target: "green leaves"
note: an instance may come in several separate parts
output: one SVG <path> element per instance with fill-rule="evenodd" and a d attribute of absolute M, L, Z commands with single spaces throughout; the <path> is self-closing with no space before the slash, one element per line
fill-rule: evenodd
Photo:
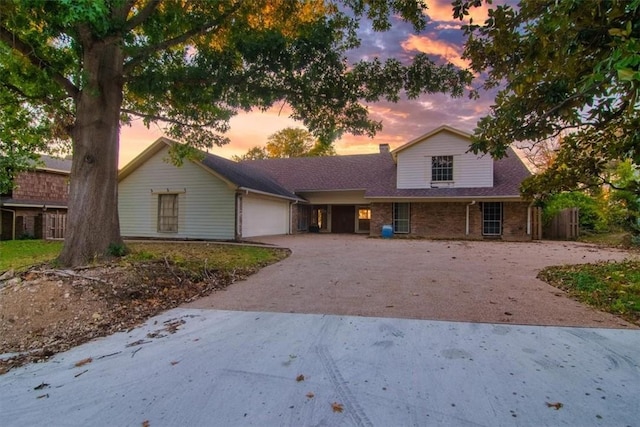
<path fill-rule="evenodd" d="M 474 151 L 488 152 L 497 157 L 504 156 L 508 145 L 518 141 L 536 144 L 550 137 L 567 134 L 557 153 L 557 162 L 540 176 L 529 180 L 524 189 L 529 196 L 602 183 L 608 161 L 629 159 L 639 165 L 640 159 L 638 128 L 640 119 L 640 1 L 612 0 L 595 7 L 588 7 L 576 1 L 544 2 L 524 0 L 516 7 L 505 5 L 492 8 L 484 25 L 473 24 L 466 27 L 467 39 L 464 56 L 471 61 L 471 68 L 485 78 L 485 89 L 500 88 L 490 114 L 479 121 L 472 147 Z M 469 0 L 454 2 L 458 17 L 481 2 Z"/>
<path fill-rule="evenodd" d="M 264 147 L 255 146 L 242 156 L 234 156 L 234 160 L 238 161 L 247 160 L 253 160 L 273 158 L 310 157 L 335 155 L 335 151 L 330 140 L 327 144 L 320 140 L 314 140 L 313 135 L 304 129 L 288 127 L 277 132 L 269 136 L 266 146 Z"/>

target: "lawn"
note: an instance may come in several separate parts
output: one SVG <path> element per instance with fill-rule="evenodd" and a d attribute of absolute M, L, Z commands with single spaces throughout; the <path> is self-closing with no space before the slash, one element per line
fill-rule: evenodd
<path fill-rule="evenodd" d="M 282 251 L 261 247 L 204 243 L 175 242 L 170 244 L 169 243 L 136 243 L 128 245 L 130 253 L 119 260 L 124 263 L 134 263 L 140 261 L 167 260 L 184 269 L 196 271 L 204 269 L 209 270 L 238 270 L 255 269 L 277 261 L 286 256 Z M 19 271 L 39 263 L 54 261 L 63 246 L 61 241 L 28 240 L 0 241 L 0 274 L 5 271 L 11 269 Z"/>
<path fill-rule="evenodd" d="M 10 269 L 19 270 L 24 269 L 32 265 L 50 261 L 57 257 L 61 250 L 62 246 L 62 241 L 26 240 L 11 240 L 0 242 L 0 273 Z"/>
<path fill-rule="evenodd" d="M 640 325 L 640 260 L 627 260 L 622 262 L 604 263 L 549 267 L 541 271 L 537 277 L 567 292 L 580 301 L 601 310 L 619 315 L 627 320 Z"/>

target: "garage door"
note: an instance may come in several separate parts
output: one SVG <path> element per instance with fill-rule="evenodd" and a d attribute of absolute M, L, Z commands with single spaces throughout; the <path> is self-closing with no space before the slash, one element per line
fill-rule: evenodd
<path fill-rule="evenodd" d="M 252 197 L 244 197 L 242 209 L 242 237 L 250 237 L 272 235 L 287 234 L 289 230 L 289 201 L 277 201 Z"/>

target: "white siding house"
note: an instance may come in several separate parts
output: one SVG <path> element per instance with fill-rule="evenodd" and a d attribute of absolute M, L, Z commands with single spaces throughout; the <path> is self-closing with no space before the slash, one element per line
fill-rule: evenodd
<path fill-rule="evenodd" d="M 453 188 L 480 188 L 493 186 L 493 159 L 487 155 L 477 155 L 469 152 L 469 146 L 470 136 L 452 128 L 443 126 L 404 145 L 394 151 L 397 163 L 397 189 Z M 452 179 L 433 180 L 432 169 L 434 156 L 447 157 L 452 161 L 453 174 Z"/>
<path fill-rule="evenodd" d="M 201 161 L 186 160 L 178 167 L 167 161 L 170 146 L 176 142 L 161 137 L 119 172 L 119 201 L 118 205 L 122 235 L 129 238 L 136 237 L 146 238 L 232 240 L 266 235 L 287 234 L 290 230 L 290 204 L 302 200 L 258 171 L 252 171 L 235 162 L 205 153 Z"/>
<path fill-rule="evenodd" d="M 447 126 L 442 126 L 391 151 L 385 143 L 378 153 L 345 156 L 269 159 L 235 162 L 204 152 L 200 160 L 186 160 L 180 168 L 164 161 L 175 142 L 162 137 L 119 172 L 119 210 L 122 236 L 132 238 L 238 240 L 308 231 L 323 233 L 366 233 L 378 237 L 385 225 L 391 226 L 395 234 L 440 238 L 531 240 L 532 204 L 521 198 L 520 183 L 531 174 L 513 150 L 508 150 L 506 158 L 494 160 L 489 156 L 479 156 L 469 152 L 471 135 Z"/>
<path fill-rule="evenodd" d="M 235 239 L 235 191 L 225 182 L 195 163 L 186 161 L 180 168 L 166 162 L 168 148 L 166 144 L 162 149 L 153 154 L 150 158 L 121 180 L 119 184 L 119 211 L 122 235 L 129 237 L 221 239 Z M 175 194 L 177 198 L 177 210 L 178 222 L 176 231 L 161 231 L 159 220 L 160 198 L 166 194 Z"/>

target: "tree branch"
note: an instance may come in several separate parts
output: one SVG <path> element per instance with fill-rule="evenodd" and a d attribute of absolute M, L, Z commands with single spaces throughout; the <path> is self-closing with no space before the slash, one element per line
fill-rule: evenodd
<path fill-rule="evenodd" d="M 67 93 L 70 97 L 74 98 L 79 94 L 79 89 L 70 81 L 61 74 L 53 69 L 53 67 L 46 61 L 40 58 L 35 51 L 36 50 L 24 42 L 14 33 L 4 26 L 0 25 L 0 41 L 2 41 L 12 48 L 25 56 L 32 65 L 42 70 L 46 70 L 51 72 L 53 80 L 61 86 Z"/>
<path fill-rule="evenodd" d="M 169 39 L 155 45 L 149 46 L 141 50 L 128 61 L 124 64 L 124 69 L 125 75 L 129 70 L 142 61 L 150 54 L 161 50 L 165 50 L 169 48 L 185 42 L 191 38 L 200 35 L 208 33 L 215 29 L 224 21 L 238 10 L 239 10 L 242 2 L 239 1 L 232 6 L 229 10 L 224 13 L 217 19 L 210 23 L 200 26 L 171 39 Z"/>
<path fill-rule="evenodd" d="M 213 122 L 202 124 L 192 124 L 175 119 L 160 115 L 150 114 L 146 114 L 125 108 L 121 108 L 122 113 L 128 114 L 144 119 L 148 119 L 154 121 L 160 121 L 186 127 L 195 128 L 210 126 L 214 124 Z"/>
<path fill-rule="evenodd" d="M 122 33 L 127 33 L 139 25 L 147 19 L 156 9 L 161 0 L 150 0 L 146 5 L 146 6 L 130 19 L 127 21 L 125 26 Z"/>

